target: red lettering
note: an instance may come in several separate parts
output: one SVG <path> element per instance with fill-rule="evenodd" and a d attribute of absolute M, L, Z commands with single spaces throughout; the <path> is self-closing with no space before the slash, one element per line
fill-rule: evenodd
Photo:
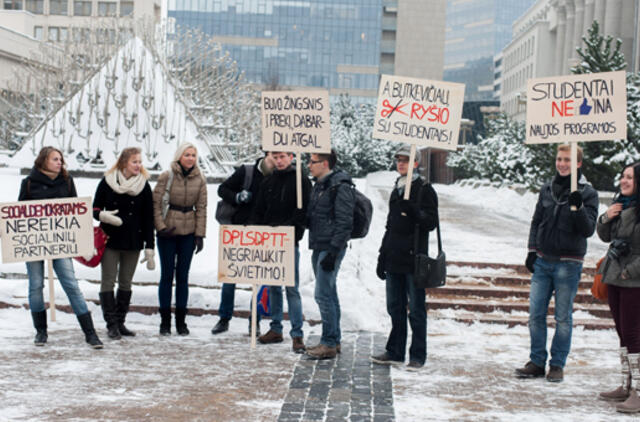
<path fill-rule="evenodd" d="M 573 100 L 560 101 L 559 105 L 556 101 L 552 102 L 552 117 L 555 117 L 556 111 L 560 117 L 569 116 L 573 116 L 573 108 L 572 106 Z"/>

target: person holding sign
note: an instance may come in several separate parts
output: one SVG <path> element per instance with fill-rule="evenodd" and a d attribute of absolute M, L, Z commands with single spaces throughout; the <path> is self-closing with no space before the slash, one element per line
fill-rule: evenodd
<path fill-rule="evenodd" d="M 428 233 L 437 227 L 438 219 L 438 202 L 437 195 L 433 188 L 421 178 L 417 169 L 419 161 L 410 162 L 410 147 L 403 146 L 395 153 L 396 167 L 399 174 L 389 200 L 389 210 L 385 232 L 380 249 L 376 273 L 380 279 L 386 281 L 386 299 L 387 311 L 391 319 L 392 327 L 384 352 L 371 358 L 374 363 L 386 365 L 403 363 L 405 359 L 407 338 L 407 310 L 412 333 L 408 370 L 417 370 L 423 366 L 426 360 L 426 337 L 427 315 L 425 305 L 425 290 L 417 287 L 413 284 L 415 235 L 418 230 L 420 252 L 427 253 Z M 414 167 L 410 188 L 410 199 L 403 199 L 410 164 Z"/>
<path fill-rule="evenodd" d="M 36 158 L 29 176 L 22 180 L 18 201 L 60 198 L 77 197 L 77 192 L 71 175 L 66 171 L 64 159 L 61 151 L 53 147 L 43 147 Z M 94 329 L 92 318 L 76 279 L 71 258 L 53 259 L 53 268 L 68 298 L 70 304 L 76 316 L 85 335 L 86 342 L 97 350 L 103 347 Z M 29 305 L 36 331 L 35 344 L 42 347 L 48 339 L 45 304 L 43 296 L 44 280 L 44 261 L 32 261 L 26 263 L 29 280 Z"/>
<path fill-rule="evenodd" d="M 168 170 L 161 174 L 153 191 L 154 217 L 161 268 L 161 277 L 159 285 L 159 311 L 161 316 L 160 335 L 171 335 L 171 309 L 173 277 L 175 272 L 176 285 L 175 320 L 178 335 L 188 335 L 189 331 L 185 322 L 188 298 L 188 275 L 194 251 L 198 254 L 203 248 L 206 229 L 207 188 L 205 179 L 197 163 L 197 150 L 194 144 L 186 142 L 178 147 Z"/>
<path fill-rule="evenodd" d="M 337 158 L 335 150 L 328 154 L 311 154 L 308 165 L 315 182 L 312 191 L 308 214 L 309 240 L 309 249 L 313 250 L 312 259 L 312 266 L 316 281 L 314 296 L 319 308 L 322 320 L 322 334 L 319 344 L 311 347 L 306 351 L 309 356 L 316 359 L 334 359 L 340 347 L 341 339 L 340 319 L 341 315 L 339 300 L 337 292 L 337 277 L 340 266 L 346 252 L 346 248 L 352 232 L 355 198 L 351 177 L 343 171 L 336 169 Z"/>
<path fill-rule="evenodd" d="M 525 264 L 528 270 L 533 273 L 530 290 L 530 313 L 529 317 L 530 345 L 530 359 L 523 368 L 515 369 L 516 376 L 520 378 L 531 378 L 544 377 L 547 358 L 547 317 L 549 302 L 553 294 L 555 298 L 555 310 L 554 315 L 556 326 L 551 348 L 550 368 L 546 377 L 549 382 L 561 382 L 563 378 L 563 371 L 571 344 L 573 303 L 581 276 L 583 260 L 587 247 L 587 239 L 595 232 L 599 201 L 597 191 L 588 183 L 580 171 L 583 155 L 581 147 L 577 150 L 578 189 L 570 193 L 571 173 L 571 147 L 567 144 L 558 145 L 555 164 L 557 172 L 553 179 L 542 187 L 531 223 L 528 244 L 529 251 Z"/>
<path fill-rule="evenodd" d="M 302 177 L 302 209 L 297 209 L 296 184 L 296 169 L 292 164 L 294 157 L 292 153 L 284 152 L 271 152 L 275 167 L 272 174 L 264 178 L 259 188 L 258 195 L 250 220 L 252 225 L 289 226 L 295 226 L 295 286 L 286 288 L 286 293 L 291 326 L 292 348 L 295 353 L 303 353 L 305 349 L 303 338 L 302 304 L 299 289 L 299 253 L 298 244 L 304 233 L 304 223 L 311 187 L 311 183 L 307 177 Z M 269 291 L 271 303 L 272 317 L 269 331 L 257 339 L 260 343 L 265 344 L 282 342 L 283 295 L 281 286 L 271 286 Z"/>
<path fill-rule="evenodd" d="M 141 250 L 144 249 L 144 257 L 142 261 L 147 263 L 147 269 L 155 270 L 154 253 L 153 202 L 151 189 L 147 181 L 149 176 L 142 164 L 141 151 L 138 147 L 130 147 L 123 150 L 112 168 L 105 173 L 97 188 L 93 203 L 93 217 L 101 222 L 101 227 L 108 237 L 105 250 L 101 262 L 101 276 L 100 301 L 109 336 L 113 339 L 119 339 L 123 336 L 135 336 L 124 324 L 132 295 L 132 280 Z M 118 280 L 117 296 L 113 294 L 117 276 Z"/>
<path fill-rule="evenodd" d="M 603 276 L 602 280 L 607 286 L 607 296 L 611 312 L 620 341 L 620 358 L 622 369 L 622 385 L 614 390 L 600 393 L 599 398 L 609 401 L 625 401 L 616 408 L 619 412 L 632 413 L 640 412 L 640 400 L 637 391 L 640 386 L 640 314 L 638 310 L 640 303 L 640 224 L 640 205 L 638 201 L 638 186 L 640 179 L 640 162 L 624 167 L 620 181 L 620 191 L 607 211 L 599 217 L 597 224 L 597 233 L 601 240 L 610 243 L 609 250 L 599 269 Z"/>

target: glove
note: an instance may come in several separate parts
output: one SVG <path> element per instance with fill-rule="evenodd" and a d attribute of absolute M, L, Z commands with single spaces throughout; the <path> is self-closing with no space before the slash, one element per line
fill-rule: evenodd
<path fill-rule="evenodd" d="M 399 207 L 400 211 L 410 218 L 414 218 L 417 214 L 417 205 L 411 201 L 409 200 L 401 200 L 399 204 Z"/>
<path fill-rule="evenodd" d="M 568 198 L 568 202 L 570 206 L 574 206 L 579 209 L 582 205 L 583 202 L 581 193 L 578 191 L 573 191 L 575 192 L 571 192 Z"/>
<path fill-rule="evenodd" d="M 154 253 L 154 249 L 145 249 L 144 252 L 144 257 L 140 262 L 141 264 L 146 262 L 147 264 L 146 266 L 148 270 L 153 271 L 155 268 Z"/>
<path fill-rule="evenodd" d="M 116 216 L 116 214 L 120 211 L 116 210 L 111 210 L 113 211 L 101 211 L 99 214 L 99 221 L 100 221 L 106 224 L 112 225 L 117 227 L 122 225 L 122 223 L 123 223 L 121 218 Z"/>
<path fill-rule="evenodd" d="M 252 198 L 252 194 L 251 192 L 246 190 L 242 190 L 242 191 L 237 193 L 235 197 L 235 200 L 237 204 L 246 204 L 250 202 Z"/>
<path fill-rule="evenodd" d="M 164 229 L 157 231 L 157 236 L 160 237 L 165 238 L 169 238 L 174 237 L 173 231 L 174 232 L 175 231 L 175 227 L 173 227 L 169 229 L 165 227 Z"/>
<path fill-rule="evenodd" d="M 529 252 L 526 259 L 525 264 L 526 268 L 532 273 L 534 273 L 534 264 L 537 258 L 537 256 L 536 252 Z"/>
<path fill-rule="evenodd" d="M 203 238 L 202 236 L 195 236 L 195 254 L 196 254 L 202 251 L 203 247 L 204 247 Z"/>
<path fill-rule="evenodd" d="M 379 254 L 376 270 L 376 274 L 380 280 L 386 280 L 386 275 L 384 267 L 384 258 L 383 254 Z"/>
<path fill-rule="evenodd" d="M 328 252 L 320 263 L 321 266 L 323 270 L 327 272 L 331 272 L 334 271 L 335 267 L 336 256 L 333 253 L 329 252 L 329 254 Z"/>

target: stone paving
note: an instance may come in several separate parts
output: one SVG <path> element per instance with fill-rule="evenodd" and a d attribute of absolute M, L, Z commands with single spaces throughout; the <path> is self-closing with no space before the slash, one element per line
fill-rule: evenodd
<path fill-rule="evenodd" d="M 393 404 L 393 390 L 390 375 L 390 367 L 373 364 L 370 360 L 370 354 L 384 350 L 385 335 L 366 332 L 344 334 L 341 353 L 336 359 L 324 360 L 313 360 L 303 356 L 295 366 L 294 373 L 278 419 L 279 422 L 307 421 L 366 421 L 383 422 L 395 420 Z M 319 336 L 309 336 L 308 345 L 318 344 Z"/>

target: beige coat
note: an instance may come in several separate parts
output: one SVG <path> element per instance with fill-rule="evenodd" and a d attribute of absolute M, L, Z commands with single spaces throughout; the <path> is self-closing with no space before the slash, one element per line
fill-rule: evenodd
<path fill-rule="evenodd" d="M 628 239 L 630 246 L 630 252 L 626 255 L 617 260 L 606 257 L 600 268 L 601 273 L 606 269 L 603 275 L 603 282 L 607 284 L 623 287 L 640 287 L 640 225 L 636 221 L 636 207 L 629 207 L 621 212 L 620 216 L 612 220 L 608 220 L 606 213 L 600 216 L 597 223 L 597 233 L 601 240 L 608 243 L 615 239 Z M 629 275 L 629 279 L 622 279 L 621 274 L 624 269 Z"/>
<path fill-rule="evenodd" d="M 195 211 L 185 212 L 169 209 L 165 219 L 162 218 L 162 198 L 165 192 L 168 179 L 168 171 L 163 172 L 159 177 L 153 191 L 154 218 L 155 226 L 157 231 L 169 228 L 175 227 L 174 234 L 179 235 L 195 234 L 197 236 L 206 237 L 206 220 L 207 192 L 206 181 L 197 167 L 185 178 L 182 173 L 180 165 L 176 162 L 172 162 L 171 166 L 174 176 L 170 191 L 170 199 L 168 203 L 182 207 L 195 207 Z"/>

